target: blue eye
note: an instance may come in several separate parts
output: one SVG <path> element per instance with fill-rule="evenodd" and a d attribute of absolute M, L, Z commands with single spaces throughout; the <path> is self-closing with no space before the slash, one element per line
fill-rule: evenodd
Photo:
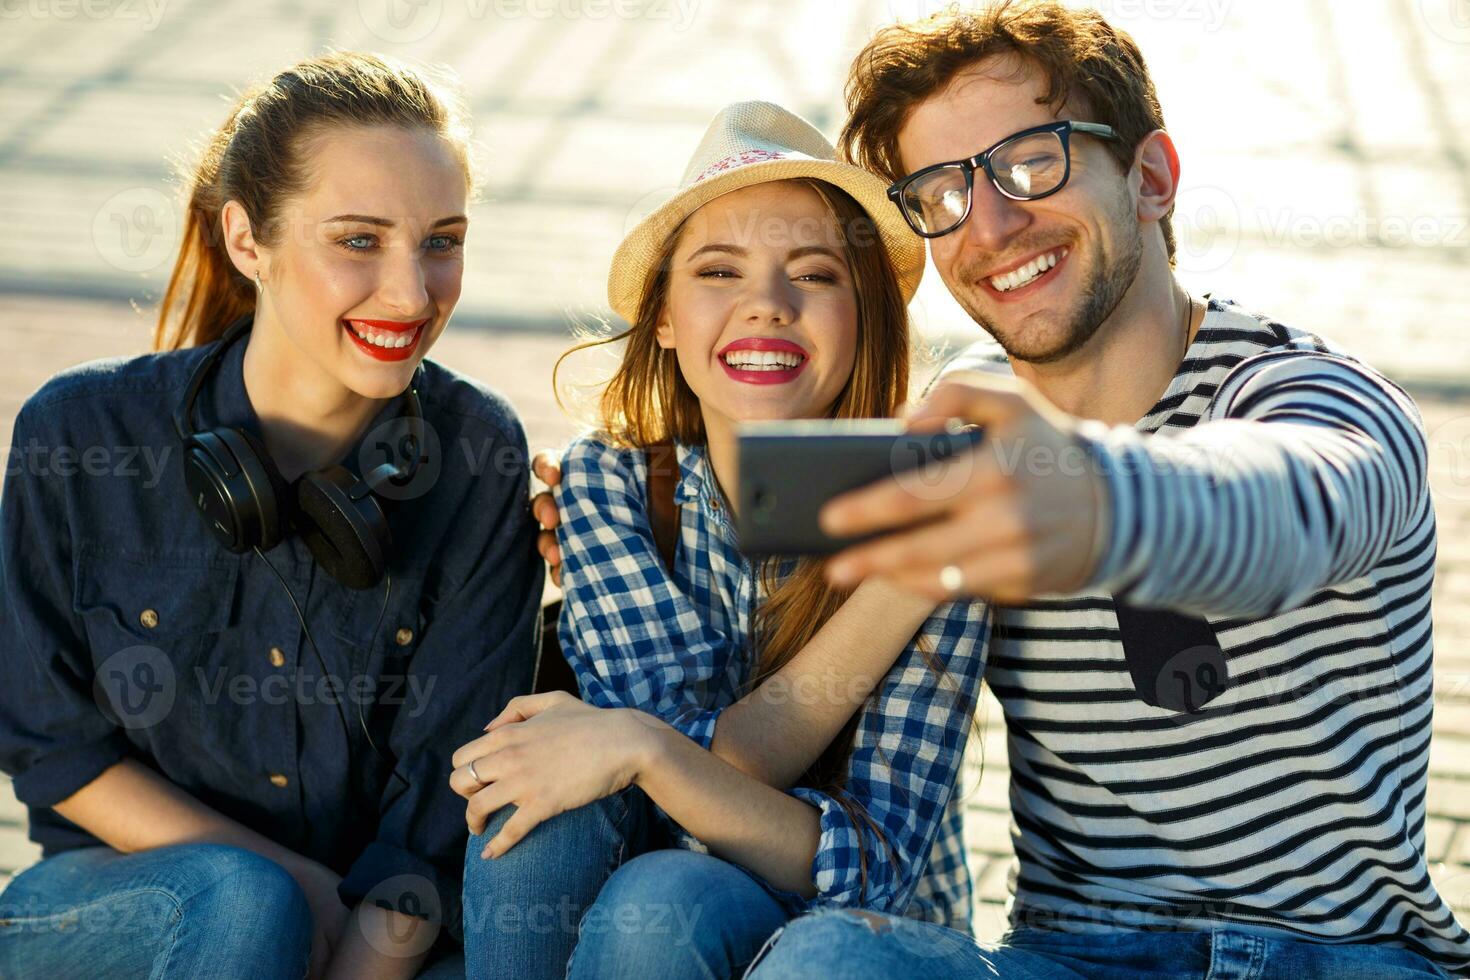
<path fill-rule="evenodd" d="M 429 240 L 430 244 L 430 251 L 449 252 L 454 251 L 463 245 L 463 239 L 459 236 L 448 234 L 433 235 Z"/>
<path fill-rule="evenodd" d="M 355 234 L 339 240 L 338 244 L 350 251 L 365 251 L 372 247 L 376 240 L 375 236 L 368 234 Z M 354 242 L 364 242 L 369 243 L 366 245 L 355 245 Z"/>

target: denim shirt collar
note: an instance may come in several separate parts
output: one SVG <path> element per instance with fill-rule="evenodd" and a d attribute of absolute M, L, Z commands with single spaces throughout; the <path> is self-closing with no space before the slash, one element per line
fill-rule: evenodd
<path fill-rule="evenodd" d="M 248 335 L 236 342 L 226 351 L 214 372 L 206 382 L 197 405 L 193 424 L 200 430 L 218 426 L 237 427 L 264 441 L 263 431 L 259 417 L 250 400 L 243 377 L 243 363 L 249 340 Z M 337 463 L 360 475 L 362 469 L 359 465 L 366 440 L 376 428 L 403 411 L 402 395 L 387 400 L 364 429 L 354 445 Z M 419 391 L 420 400 L 425 394 Z"/>

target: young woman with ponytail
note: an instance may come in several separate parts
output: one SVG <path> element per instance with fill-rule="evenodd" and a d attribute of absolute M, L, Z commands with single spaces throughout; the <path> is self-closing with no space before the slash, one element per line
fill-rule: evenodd
<path fill-rule="evenodd" d="M 912 915 L 968 930 L 971 904 L 956 783 L 979 687 L 985 623 L 977 606 L 927 601 L 874 578 L 848 594 L 829 590 L 816 560 L 751 565 L 734 539 L 735 427 L 755 419 L 891 417 L 905 397 L 909 372 L 908 302 L 923 270 L 924 249 L 885 200 L 880 180 L 834 160 L 831 146 L 810 124 L 769 103 L 739 103 L 719 113 L 687 168 L 681 192 L 628 234 L 614 258 L 609 290 L 612 307 L 628 321 L 620 367 L 602 393 L 600 431 L 575 441 L 563 454 L 556 497 L 564 604 L 559 636 L 586 702 L 559 693 L 517 698 L 456 756 L 452 785 L 467 798 L 472 830 L 465 871 L 466 958 L 469 976 L 561 976 L 608 978 L 735 977 L 788 918 L 817 907 L 851 907 Z M 673 556 L 659 546 L 655 466 L 667 466 L 676 513 Z M 663 454 L 645 449 L 671 443 L 672 466 Z"/>
<path fill-rule="evenodd" d="M 450 751 L 530 685 L 543 572 L 528 511 L 524 432 L 499 394 L 424 358 L 446 326 L 460 293 L 471 174 L 465 121 L 454 99 L 424 73 L 368 54 L 335 53 L 298 64 L 241 97 L 190 176 L 184 238 L 160 313 L 153 355 L 83 364 L 49 381 L 20 410 L 12 443 L 48 453 L 11 456 L 0 514 L 0 576 L 10 643 L 0 660 L 0 766 L 10 774 L 45 856 L 0 894 L 0 977 L 278 977 L 461 976 L 459 896 L 466 833 L 462 804 L 446 784 Z M 136 467 L 36 465 L 35 459 L 131 459 L 142 449 L 165 461 L 157 480 L 139 480 Z"/>

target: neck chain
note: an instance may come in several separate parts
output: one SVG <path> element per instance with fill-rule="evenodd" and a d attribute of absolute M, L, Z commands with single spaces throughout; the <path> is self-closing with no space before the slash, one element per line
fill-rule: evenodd
<path fill-rule="evenodd" d="M 1184 290 L 1184 311 L 1182 335 L 1183 345 L 1179 361 L 1181 365 L 1186 357 L 1190 344 L 1190 329 L 1192 321 L 1193 301 L 1187 290 Z"/>

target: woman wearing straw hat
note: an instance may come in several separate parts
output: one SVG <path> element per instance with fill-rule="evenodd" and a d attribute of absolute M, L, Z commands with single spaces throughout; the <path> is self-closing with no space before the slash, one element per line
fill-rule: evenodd
<path fill-rule="evenodd" d="M 557 495 L 565 602 L 559 636 L 587 703 L 561 693 L 517 698 L 454 758 L 453 788 L 469 800 L 465 926 L 469 975 L 560 975 L 570 952 L 573 975 L 651 977 L 736 974 L 791 916 L 817 907 L 857 907 L 912 915 L 968 930 L 970 899 L 955 784 L 979 684 L 985 623 L 974 606 L 925 600 L 877 579 L 847 593 L 828 589 L 815 561 L 750 564 L 735 547 L 731 509 L 735 425 L 752 420 L 891 416 L 905 396 L 909 372 L 907 304 L 923 271 L 924 251 L 886 201 L 880 180 L 834 159 L 831 145 L 807 122 L 768 103 L 739 103 L 719 112 L 695 153 L 676 196 L 635 228 L 616 251 L 609 280 L 610 305 L 630 323 L 621 364 L 601 396 L 601 429 L 566 449 Z M 663 460 L 673 484 L 673 546 L 662 555 L 655 529 L 659 485 L 647 459 Z M 645 449 L 668 443 L 673 459 Z"/>

